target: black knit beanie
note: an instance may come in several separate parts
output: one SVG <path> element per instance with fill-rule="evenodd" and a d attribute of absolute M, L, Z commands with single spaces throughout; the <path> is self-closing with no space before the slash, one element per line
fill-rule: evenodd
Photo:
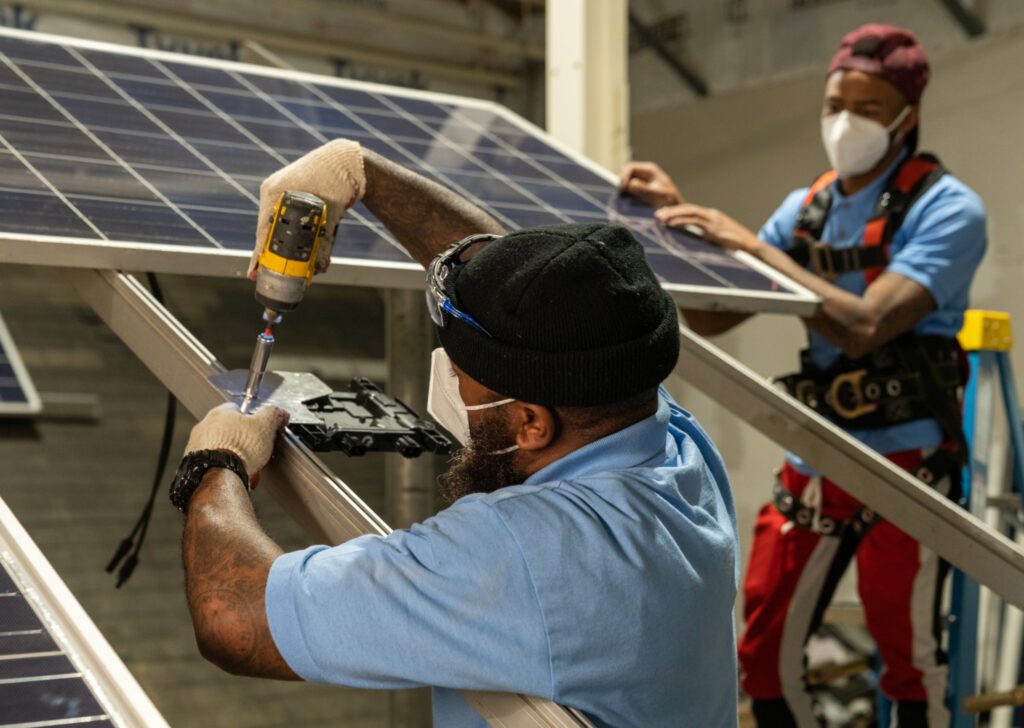
<path fill-rule="evenodd" d="M 453 362 L 475 380 L 502 396 L 545 406 L 596 406 L 621 401 L 658 386 L 674 368 L 680 351 L 676 306 L 647 264 L 642 247 L 626 228 L 605 224 L 560 224 L 519 230 L 492 241 L 464 265 L 456 266 L 446 280 L 446 291 L 457 308 L 473 316 L 492 336 L 487 336 L 469 324 L 452 318 L 439 331 L 440 341 Z"/>

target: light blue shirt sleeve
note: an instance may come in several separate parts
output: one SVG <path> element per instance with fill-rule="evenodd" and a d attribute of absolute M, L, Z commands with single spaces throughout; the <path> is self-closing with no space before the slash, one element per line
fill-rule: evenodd
<path fill-rule="evenodd" d="M 275 644 L 291 668 L 305 680 L 358 687 L 393 689 L 429 685 L 450 688 L 515 691 L 548 697 L 553 691 L 547 634 L 533 583 L 519 546 L 495 508 L 475 496 L 468 496 L 429 520 L 385 537 L 363 536 L 333 548 L 321 546 L 282 555 L 273 563 L 266 589 L 266 613 Z"/>
<path fill-rule="evenodd" d="M 809 188 L 803 188 L 791 192 L 760 229 L 758 237 L 774 247 L 785 250 L 790 247 L 796 220 Z"/>
<path fill-rule="evenodd" d="M 939 183 L 912 207 L 893 241 L 892 257 L 887 269 L 917 282 L 926 288 L 935 300 L 937 309 L 942 309 L 952 302 L 959 301 L 966 305 L 968 288 L 986 250 L 986 224 L 983 203 L 975 193 L 959 182 L 949 179 Z"/>

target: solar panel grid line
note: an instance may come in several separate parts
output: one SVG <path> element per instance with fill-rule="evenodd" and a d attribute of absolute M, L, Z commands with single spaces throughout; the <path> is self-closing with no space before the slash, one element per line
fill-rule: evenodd
<path fill-rule="evenodd" d="M 378 94 L 377 98 L 399 114 L 418 126 L 437 141 L 450 147 L 464 156 L 470 161 L 476 161 L 490 171 L 499 179 L 505 182 L 514 189 L 533 201 L 544 210 L 559 217 L 565 222 L 572 222 L 571 217 L 551 206 L 545 201 L 539 198 L 501 172 L 481 160 L 473 160 L 458 146 L 453 144 L 419 119 L 406 111 L 385 96 Z"/>
<path fill-rule="evenodd" d="M 4 135 L 0 133 L 0 143 L 27 169 L 35 176 L 78 217 L 103 240 L 108 240 L 107 236 L 80 210 L 46 177 L 15 147 L 8 141 Z"/>
<path fill-rule="evenodd" d="M 235 72 L 229 72 L 230 76 L 249 90 L 255 95 L 301 128 L 322 143 L 326 143 L 331 140 L 318 130 L 307 123 L 260 89 L 252 84 Z M 369 220 L 356 209 L 349 208 L 346 214 L 365 224 L 369 224 Z M 395 240 L 388 234 L 385 239 L 394 244 Z"/>
<path fill-rule="evenodd" d="M 106 83 L 131 105 L 202 162 L 213 172 L 233 186 L 243 195 L 248 197 L 258 205 L 258 200 L 242 185 L 216 165 L 185 139 L 149 110 L 116 84 L 113 79 L 103 73 L 77 50 L 69 47 L 66 50 L 89 70 Z"/>
<path fill-rule="evenodd" d="M 418 158 L 392 137 L 382 134 L 360 116 L 351 113 L 314 85 L 302 82 L 303 86 L 310 92 L 338 111 L 351 117 L 359 125 L 369 133 L 398 152 L 415 165 L 420 165 L 461 195 L 483 208 L 504 224 L 515 227 L 515 223 L 500 213 L 491 209 L 470 190 L 457 183 L 427 161 Z"/>
<path fill-rule="evenodd" d="M 224 247 L 210 235 L 190 217 L 126 162 L 82 123 L 51 95 L 40 86 L 26 73 L 11 61 L 6 54 L 0 52 L 0 61 L 5 64 L 43 98 L 70 121 L 74 126 L 124 168 L 126 172 L 133 177 L 159 199 L 163 201 L 166 207 L 174 211 L 204 238 L 216 247 Z"/>
<path fill-rule="evenodd" d="M 0 654 L 0 661 L 23 659 L 33 657 L 45 657 L 65 654 L 61 651 L 57 650 L 52 650 L 50 651 L 45 651 L 25 653 L 9 654 L 8 655 Z M 17 595 L 17 593 L 12 593 L 11 596 Z"/>

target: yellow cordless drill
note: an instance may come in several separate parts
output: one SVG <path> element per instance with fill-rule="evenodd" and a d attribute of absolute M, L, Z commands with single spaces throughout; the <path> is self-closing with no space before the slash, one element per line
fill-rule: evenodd
<path fill-rule="evenodd" d="M 241 411 L 246 413 L 258 395 L 274 342 L 272 327 L 281 320 L 281 314 L 295 309 L 301 301 L 313 277 L 320 247 L 324 240 L 327 206 L 323 200 L 312 194 L 288 191 L 281 194 L 275 206 L 267 235 L 258 258 L 255 298 L 265 309 L 263 314 L 264 330 L 258 336 L 247 379 Z"/>

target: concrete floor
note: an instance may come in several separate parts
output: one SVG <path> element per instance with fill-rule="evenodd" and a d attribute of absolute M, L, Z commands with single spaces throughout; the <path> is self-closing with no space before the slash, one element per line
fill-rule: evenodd
<path fill-rule="evenodd" d="M 165 389 L 90 310 L 80 302 L 57 269 L 0 265 L 0 309 L 40 392 L 95 394 L 103 411 L 97 422 L 0 420 L 0 493 L 172 726 L 218 727 L 311 726 L 340 725 L 357 728 L 420 724 L 422 717 L 405 717 L 411 704 L 423 707 L 422 696 L 245 679 L 227 675 L 202 660 L 195 649 L 184 598 L 179 546 L 181 521 L 161 490 L 140 565 L 129 582 L 119 591 L 102 568 L 137 517 L 152 481 L 165 410 Z M 278 352 L 326 363 L 343 357 L 379 371 L 384 352 L 384 306 L 377 293 L 369 290 L 314 286 L 302 308 L 280 327 Z M 229 368 L 246 367 L 258 324 L 258 311 L 250 283 L 161 275 L 168 306 Z M 340 455 L 324 458 L 376 511 L 383 513 L 383 455 L 350 460 Z M 292 521 L 257 489 L 255 499 L 262 522 L 287 550 L 309 544 Z M 194 420 L 179 407 L 175 442 L 167 476 L 168 482 Z"/>

